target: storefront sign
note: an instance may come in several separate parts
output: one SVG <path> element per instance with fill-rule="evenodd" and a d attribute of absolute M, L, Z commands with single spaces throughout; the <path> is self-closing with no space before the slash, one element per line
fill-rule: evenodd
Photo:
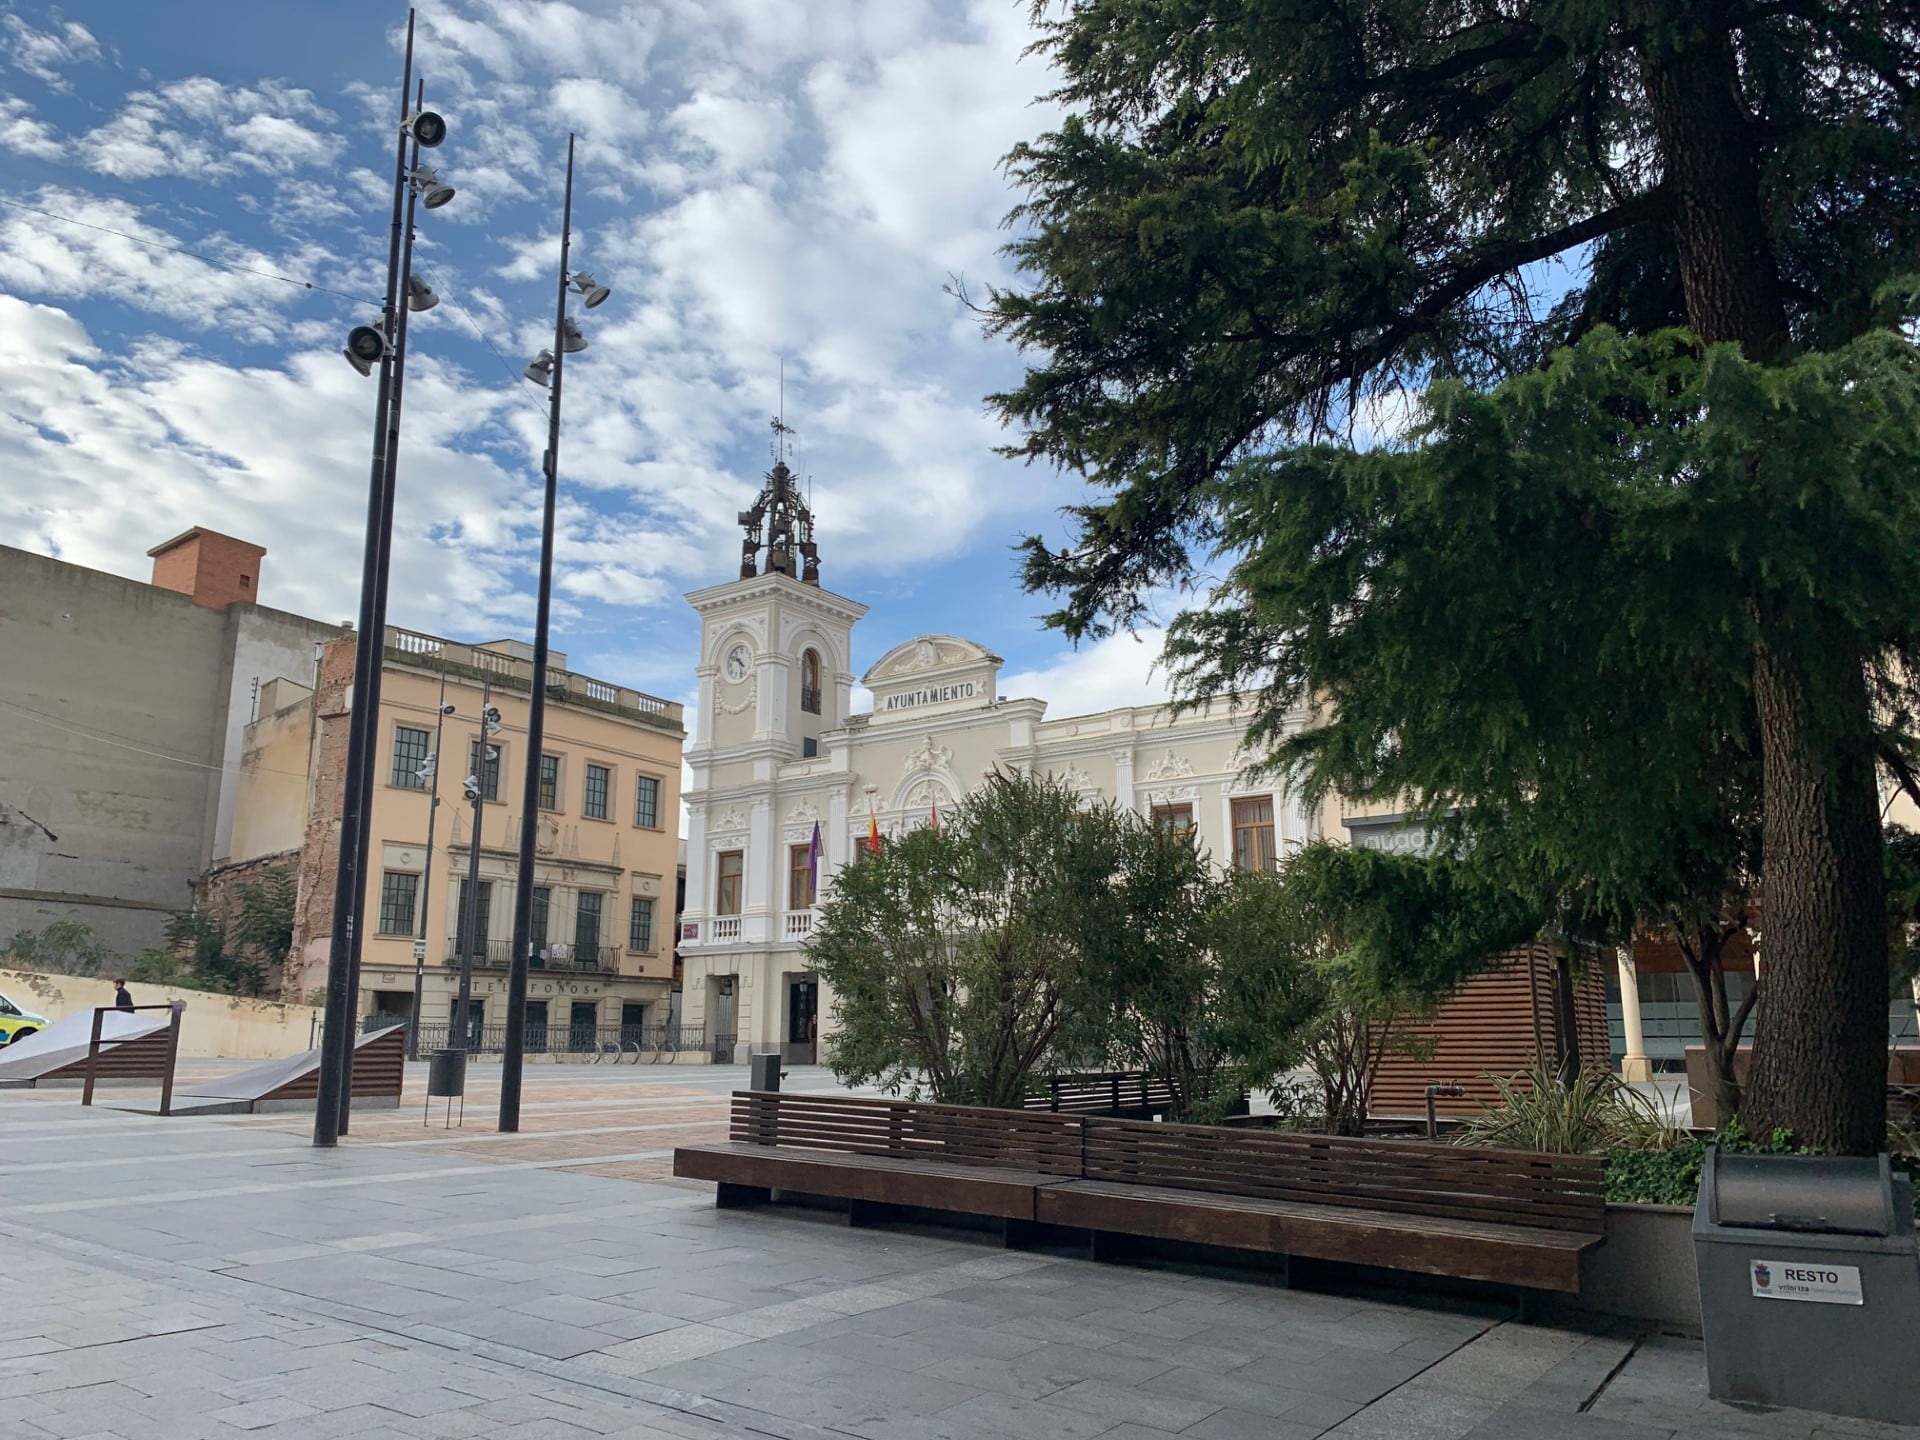
<path fill-rule="evenodd" d="M 979 692 L 979 682 L 970 681 L 949 685 L 931 687 L 889 695 L 881 709 L 889 711 L 910 708 L 921 705 L 974 698 Z"/>
<path fill-rule="evenodd" d="M 1859 1267 L 1756 1259 L 1750 1262 L 1751 1290 L 1755 1297 L 1831 1304 L 1860 1305 L 1864 1303 Z"/>

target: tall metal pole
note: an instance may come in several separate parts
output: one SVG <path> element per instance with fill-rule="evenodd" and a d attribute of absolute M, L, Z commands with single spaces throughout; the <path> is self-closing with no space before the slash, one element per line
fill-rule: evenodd
<path fill-rule="evenodd" d="M 442 670 L 434 743 L 431 761 L 429 815 L 415 948 L 415 970 L 412 1008 L 410 1014 L 407 1050 L 408 1059 L 417 1061 L 419 1057 L 419 1028 L 423 1002 L 424 974 L 430 905 L 432 864 L 439 797 L 440 756 L 446 711 L 446 675 Z"/>
<path fill-rule="evenodd" d="M 389 590 L 391 545 L 396 489 L 399 436 L 408 345 L 410 275 L 418 192 L 409 179 L 405 184 L 405 211 L 401 231 L 397 288 L 401 298 L 391 324 L 392 377 L 387 401 L 380 550 L 371 635 L 376 656 L 364 691 L 374 733 L 363 768 L 358 850 L 363 857 L 372 855 L 371 828 L 374 788 L 379 766 L 377 757 L 379 708 L 384 672 L 384 636 Z M 351 933 L 349 994 L 351 1007 L 357 1013 L 368 897 L 374 867 L 367 865 L 355 898 L 355 915 Z M 344 1053 L 339 1132 L 344 1135 L 350 1128 L 354 1050 L 350 1042 Z M 411 145 L 407 176 L 419 165 L 420 147 L 416 139 Z M 419 81 L 415 93 L 415 110 L 424 104 L 424 81 Z M 357 1031 L 358 1015 L 350 1015 L 350 1027 Z"/>
<path fill-rule="evenodd" d="M 563 205 L 563 217 L 550 394 L 548 445 L 543 459 L 544 505 L 533 664 L 533 685 L 528 724 L 528 761 L 523 818 L 519 840 L 518 871 L 511 947 L 498 1131 L 518 1132 L 519 1126 L 535 851 L 535 822 L 538 812 L 538 766 L 543 742 L 555 519 L 567 294 L 569 285 L 570 225 L 575 137 L 570 133 Z"/>
<path fill-rule="evenodd" d="M 366 880 L 363 845 L 366 776 L 377 724 L 377 698 L 383 640 L 377 609 L 382 582 L 391 511 L 387 490 L 388 404 L 393 381 L 394 335 L 407 159 L 407 107 L 412 86 L 414 15 L 410 9 L 403 69 L 387 285 L 381 323 L 390 343 L 382 359 L 378 385 L 354 676 L 330 933 L 324 1034 L 315 1113 L 314 1146 L 327 1149 L 337 1143 L 352 1046 L 354 923 Z"/>
<path fill-rule="evenodd" d="M 464 1051 L 472 1050 L 469 1014 L 473 971 L 479 942 L 479 866 L 483 832 L 489 740 L 488 723 L 490 704 L 491 670 L 484 674 L 479 738 L 474 772 L 473 827 L 470 839 L 466 890 L 462 910 L 465 921 L 465 942 L 462 946 L 458 993 L 454 1011 L 454 1020 L 459 1036 L 457 1048 Z"/>

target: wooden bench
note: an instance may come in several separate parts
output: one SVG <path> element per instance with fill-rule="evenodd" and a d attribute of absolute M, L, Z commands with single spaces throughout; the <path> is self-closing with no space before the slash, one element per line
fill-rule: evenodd
<path fill-rule="evenodd" d="M 1079 1120 L 1068 1116 L 854 1097 L 770 1092 L 736 1092 L 732 1098 L 729 1143 L 675 1149 L 674 1175 L 716 1182 L 722 1208 L 769 1202 L 775 1190 L 848 1200 L 853 1224 L 869 1223 L 902 1206 L 1032 1222 L 1035 1189 L 1051 1180 L 1079 1176 L 1081 1155 Z"/>
<path fill-rule="evenodd" d="M 1111 1072 L 1105 1073 L 1053 1075 L 1046 1077 L 1045 1088 L 1025 1096 L 1024 1109 L 1065 1114 L 1136 1115 L 1142 1118 L 1169 1112 L 1174 1100 L 1172 1089 L 1164 1079 L 1137 1072 Z"/>
<path fill-rule="evenodd" d="M 1569 1292 L 1580 1289 L 1580 1256 L 1604 1237 L 1603 1159 L 1298 1134 L 1088 1118 L 1084 1123 L 1083 1178 L 1038 1192 L 1036 1220 L 1093 1232 L 1097 1250 L 1104 1236 L 1144 1236 Z"/>
<path fill-rule="evenodd" d="M 1086 1233 L 1095 1257 L 1115 1254 L 1127 1238 L 1139 1237 L 1326 1260 L 1570 1293 L 1579 1291 L 1581 1256 L 1605 1235 L 1601 1158 L 1439 1146 L 1420 1141 L 1382 1141 L 861 1099 L 748 1092 L 735 1095 L 730 1144 L 676 1149 L 675 1175 L 719 1182 L 721 1206 L 765 1202 L 778 1190 L 847 1199 L 853 1224 L 881 1218 L 889 1207 L 910 1206 L 1001 1218 L 1010 1244 L 1040 1224 Z"/>

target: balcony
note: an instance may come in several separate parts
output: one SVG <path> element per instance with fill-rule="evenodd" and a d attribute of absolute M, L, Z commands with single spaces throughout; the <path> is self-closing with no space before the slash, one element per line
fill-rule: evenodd
<path fill-rule="evenodd" d="M 736 941 L 741 938 L 742 922 L 740 916 L 719 916 L 710 919 L 710 937 L 714 942 Z"/>
<path fill-rule="evenodd" d="M 529 960 L 529 971 L 599 974 L 616 974 L 618 952 L 616 947 L 556 942 L 537 948 Z M 507 970 L 511 964 L 511 940 L 485 940 L 475 957 L 474 968 L 484 970 Z M 456 941 L 448 939 L 444 967 L 457 970 L 461 963 L 460 949 Z"/>
<path fill-rule="evenodd" d="M 532 663 L 509 654 L 390 626 L 385 630 L 385 653 L 387 661 L 461 677 L 476 683 L 488 677 L 495 688 L 529 695 L 533 681 Z M 559 703 L 602 712 L 647 724 L 678 736 L 685 734 L 681 704 L 549 665 L 546 674 L 548 699 Z"/>
<path fill-rule="evenodd" d="M 785 911 L 783 927 L 783 938 L 790 940 L 802 939 L 811 933 L 816 919 L 816 912 L 811 909 Z"/>

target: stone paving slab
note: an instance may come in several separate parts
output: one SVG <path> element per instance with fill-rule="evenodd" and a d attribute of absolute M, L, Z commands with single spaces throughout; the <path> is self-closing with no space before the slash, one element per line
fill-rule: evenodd
<path fill-rule="evenodd" d="M 914 1228 L 852 1231 L 826 1211 L 716 1211 L 709 1189 L 620 1177 L 679 1140 L 722 1128 L 732 1075 L 553 1068 L 528 1074 L 525 1137 L 422 1128 L 406 1110 L 361 1116 L 338 1151 L 312 1151 L 300 1116 L 165 1121 L 0 1095 L 11 1164 L 0 1172 L 0 1239 L 8 1248 L 9 1303 L 0 1312 L 0 1435 L 230 1440 L 234 1437 L 613 1437 L 684 1440 L 1156 1440 L 1316 1440 L 1640 1440 L 1723 1435 L 1768 1440 L 1920 1440 L 1920 1432 L 1791 1412 L 1744 1411 L 1707 1401 L 1698 1345 L 1621 1328 L 1579 1332 L 1518 1325 L 1493 1312 L 1281 1288 L 1271 1279 L 1003 1252 L 981 1235 Z M 482 1078 L 468 1120 L 489 1115 Z"/>

